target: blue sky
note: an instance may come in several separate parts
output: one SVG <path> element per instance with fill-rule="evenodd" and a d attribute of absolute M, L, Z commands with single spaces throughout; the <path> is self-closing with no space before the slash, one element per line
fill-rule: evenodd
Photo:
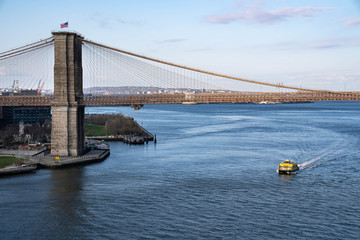
<path fill-rule="evenodd" d="M 321 89 L 342 90 L 360 90 L 360 0 L 239 0 L 122 0 L 84 1 L 0 0 L 0 25 L 1 29 L 0 52 L 50 36 L 52 30 L 60 30 L 60 23 L 69 21 L 69 30 L 76 31 L 91 40 L 129 51 L 184 65 L 211 71 L 255 80 Z M 260 88 L 254 85 L 254 90 Z"/>

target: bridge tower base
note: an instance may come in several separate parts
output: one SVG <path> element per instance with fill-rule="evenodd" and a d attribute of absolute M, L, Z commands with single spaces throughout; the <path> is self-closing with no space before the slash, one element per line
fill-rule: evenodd
<path fill-rule="evenodd" d="M 75 33 L 69 32 L 53 32 L 55 51 L 54 78 L 54 99 L 51 107 L 52 111 L 51 153 L 51 155 L 60 156 L 79 156 L 84 152 L 85 148 L 84 117 L 84 106 L 79 103 L 83 95 L 82 78 L 82 43 L 83 37 Z"/>

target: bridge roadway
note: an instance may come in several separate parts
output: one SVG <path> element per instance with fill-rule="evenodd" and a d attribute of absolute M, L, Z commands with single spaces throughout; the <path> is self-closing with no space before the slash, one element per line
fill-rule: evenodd
<path fill-rule="evenodd" d="M 231 93 L 208 93 L 186 94 L 159 94 L 137 95 L 95 95 L 97 96 L 86 95 L 80 99 L 80 105 L 89 106 L 115 106 L 120 105 L 143 104 L 180 103 L 188 102 L 189 103 L 256 103 L 264 101 L 275 102 L 294 102 L 317 101 L 356 101 L 360 100 L 360 91 L 352 92 L 330 92 L 320 91 L 318 92 L 253 92 Z M 43 95 L 39 96 L 0 96 L 0 106 L 51 106 L 53 97 L 52 95 Z"/>

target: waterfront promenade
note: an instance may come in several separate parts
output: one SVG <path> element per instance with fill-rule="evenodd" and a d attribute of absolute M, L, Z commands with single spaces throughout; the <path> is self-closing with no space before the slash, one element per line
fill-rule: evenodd
<path fill-rule="evenodd" d="M 55 168 L 68 167 L 70 166 L 88 164 L 98 162 L 105 160 L 110 154 L 110 149 L 99 150 L 101 149 L 97 149 L 95 150 L 91 150 L 87 152 L 81 156 L 73 157 L 61 157 L 48 155 L 49 151 L 35 152 L 31 151 L 33 155 L 28 155 L 27 151 L 15 150 L 0 150 L 0 156 L 4 155 L 8 156 L 12 156 L 25 159 L 21 165 L 11 165 L 4 168 L 0 169 L 0 176 L 5 175 L 17 174 L 22 173 L 32 172 L 40 168 Z"/>

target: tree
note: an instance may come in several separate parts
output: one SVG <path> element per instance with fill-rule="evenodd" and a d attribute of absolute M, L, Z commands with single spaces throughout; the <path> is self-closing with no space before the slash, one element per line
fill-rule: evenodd
<path fill-rule="evenodd" d="M 95 125 L 106 126 L 105 127 L 107 134 L 114 135 L 125 135 L 134 134 L 141 135 L 143 134 L 143 130 L 142 130 L 134 119 L 130 117 L 125 116 L 121 114 L 114 114 L 110 115 L 102 114 L 95 114 L 91 115 L 86 115 L 85 119 L 85 123 L 87 124 L 91 124 Z"/>
<path fill-rule="evenodd" d="M 4 142 L 5 147 L 6 146 L 8 146 L 12 143 L 15 142 L 15 137 L 17 137 L 19 132 L 19 128 L 18 125 L 8 125 L 4 127 L 1 132 L 1 136 Z"/>

